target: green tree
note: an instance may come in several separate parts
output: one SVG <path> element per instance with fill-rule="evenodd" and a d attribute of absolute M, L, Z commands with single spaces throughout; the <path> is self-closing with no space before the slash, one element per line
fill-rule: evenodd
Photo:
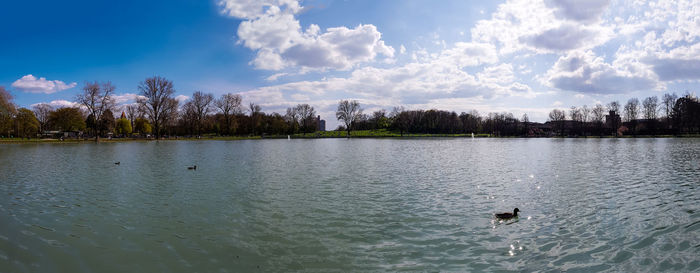
<path fill-rule="evenodd" d="M 64 107 L 50 113 L 49 118 L 49 123 L 55 128 L 61 131 L 71 131 L 84 130 L 86 126 L 84 118 L 82 112 L 78 108 L 68 107 Z"/>
<path fill-rule="evenodd" d="M 116 121 L 115 132 L 116 134 L 121 135 L 127 135 L 131 134 L 132 130 L 131 123 L 128 119 L 124 118 L 121 118 Z"/>
<path fill-rule="evenodd" d="M 144 118 L 137 118 L 134 122 L 135 126 L 134 127 L 134 131 L 141 134 L 149 134 L 152 132 L 152 128 L 148 121 Z"/>
<path fill-rule="evenodd" d="M 106 109 L 102 115 L 102 116 L 99 121 L 99 127 L 98 125 L 99 130 L 102 135 L 106 135 L 108 133 L 113 131 L 115 127 L 115 119 L 113 113 L 110 109 Z"/>
<path fill-rule="evenodd" d="M 12 128 L 12 119 L 16 113 L 16 109 L 12 101 L 12 96 L 6 91 L 4 87 L 0 86 L 0 135 L 4 134 L 9 136 Z"/>
<path fill-rule="evenodd" d="M 16 126 L 18 135 L 21 137 L 31 138 L 32 136 L 36 136 L 40 126 L 39 122 L 32 111 L 26 108 L 20 108 L 17 113 L 15 119 Z"/>

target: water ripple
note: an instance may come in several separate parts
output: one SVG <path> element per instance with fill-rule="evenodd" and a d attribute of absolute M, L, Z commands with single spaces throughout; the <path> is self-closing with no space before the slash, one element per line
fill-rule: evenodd
<path fill-rule="evenodd" d="M 578 272 L 605 271 L 697 271 L 700 267 L 700 190 L 699 139 L 351 139 L 325 139 L 321 140 L 296 140 L 111 143 L 71 145 L 0 145 L 0 197 L 0 233 L 0 267 L 11 272 L 49 271 L 51 267 L 62 271 L 162 272 L 221 271 L 301 271 L 324 272 L 370 271 L 557 271 Z M 518 206 L 522 215 L 513 221 L 495 221 L 493 212 L 509 211 Z M 188 171 L 184 166 L 198 164 L 198 171 Z"/>

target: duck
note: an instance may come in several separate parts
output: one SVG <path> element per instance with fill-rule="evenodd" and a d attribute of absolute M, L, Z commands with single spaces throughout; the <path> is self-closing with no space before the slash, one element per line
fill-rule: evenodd
<path fill-rule="evenodd" d="M 505 213 L 499 213 L 495 214 L 495 217 L 499 219 L 505 220 L 512 219 L 519 216 L 518 215 L 519 209 L 517 208 L 515 208 L 512 214 L 507 212 Z"/>
<path fill-rule="evenodd" d="M 113 164 L 117 165 L 120 165 L 120 162 L 116 162 Z"/>
<path fill-rule="evenodd" d="M 196 170 L 197 168 L 197 166 L 195 165 L 193 166 L 189 166 L 187 167 L 189 171 L 190 170 Z"/>

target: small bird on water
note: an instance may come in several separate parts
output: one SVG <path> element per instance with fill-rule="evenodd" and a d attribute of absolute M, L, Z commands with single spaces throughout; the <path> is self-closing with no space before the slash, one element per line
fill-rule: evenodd
<path fill-rule="evenodd" d="M 193 166 L 189 166 L 187 167 L 189 171 L 190 170 L 196 170 L 197 168 L 197 166 L 195 165 Z"/>
<path fill-rule="evenodd" d="M 113 164 L 117 165 L 120 165 L 120 162 L 116 162 Z"/>
<path fill-rule="evenodd" d="M 514 213 L 501 213 L 495 214 L 496 218 L 505 220 L 512 219 L 519 216 L 518 215 L 519 209 L 517 208 L 515 208 L 513 212 Z"/>

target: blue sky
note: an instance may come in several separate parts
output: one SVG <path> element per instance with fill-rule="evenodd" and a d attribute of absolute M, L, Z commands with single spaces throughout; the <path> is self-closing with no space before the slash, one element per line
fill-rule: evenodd
<path fill-rule="evenodd" d="M 210 0 L 172 0 L 168 1 L 6 1 L 0 10 L 0 82 L 15 98 L 15 103 L 25 107 L 44 102 L 59 106 L 70 105 L 86 81 L 111 81 L 116 87 L 119 104 L 134 103 L 138 83 L 149 76 L 160 75 L 173 81 L 179 97 L 184 102 L 196 89 L 215 94 L 240 93 L 246 102 L 257 102 L 267 112 L 282 112 L 287 106 L 308 102 L 333 126 L 337 125 L 333 113 L 339 99 L 358 99 L 368 112 L 400 105 L 410 109 L 435 108 L 460 112 L 475 109 L 482 113 L 507 111 L 519 116 L 527 112 L 531 120 L 544 121 L 551 109 L 627 100 L 632 97 L 660 96 L 666 92 L 696 92 L 700 78 L 700 1 L 545 0 L 539 1 L 456 1 Z"/>

